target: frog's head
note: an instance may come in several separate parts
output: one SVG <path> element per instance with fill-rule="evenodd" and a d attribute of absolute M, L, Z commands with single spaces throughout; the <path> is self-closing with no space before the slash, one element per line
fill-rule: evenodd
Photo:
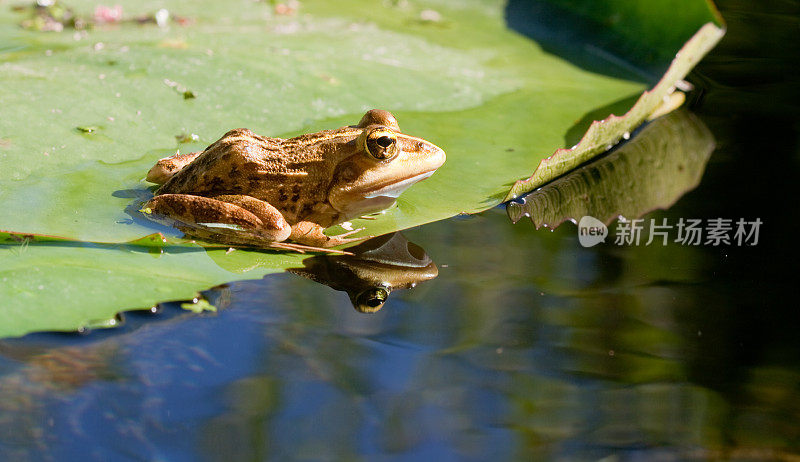
<path fill-rule="evenodd" d="M 400 194 L 411 185 L 429 177 L 443 164 L 446 158 L 444 151 L 428 141 L 401 133 L 395 117 L 391 113 L 381 110 L 370 110 L 362 118 L 359 124 L 353 128 L 360 131 L 355 140 L 355 153 L 347 157 L 337 166 L 334 183 L 329 191 L 329 203 L 347 219 L 364 214 L 382 210 L 392 205 Z"/>

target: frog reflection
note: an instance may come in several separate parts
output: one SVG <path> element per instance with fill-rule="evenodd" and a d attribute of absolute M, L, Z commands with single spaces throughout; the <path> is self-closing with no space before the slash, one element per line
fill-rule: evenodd
<path fill-rule="evenodd" d="M 288 271 L 326 285 L 336 290 L 347 292 L 355 309 L 364 313 L 374 313 L 382 308 L 392 290 L 410 288 L 421 282 L 437 277 L 438 270 L 435 264 L 422 248 L 406 239 L 399 233 L 393 233 L 368 240 L 348 249 L 354 255 L 321 255 L 312 257 L 303 261 L 304 267 L 289 269 Z"/>

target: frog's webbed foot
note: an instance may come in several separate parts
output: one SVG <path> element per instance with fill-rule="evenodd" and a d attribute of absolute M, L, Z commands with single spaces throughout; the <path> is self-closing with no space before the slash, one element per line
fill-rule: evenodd
<path fill-rule="evenodd" d="M 269 204 L 249 196 L 218 196 L 213 198 L 186 194 L 163 194 L 154 197 L 145 205 L 144 210 L 157 216 L 163 216 L 181 223 L 192 229 L 200 230 L 203 238 L 212 238 L 231 243 L 255 245 L 263 245 L 287 239 L 292 231 L 280 212 Z"/>
<path fill-rule="evenodd" d="M 347 238 L 345 237 L 364 230 L 360 228 L 335 236 L 329 236 L 325 235 L 321 226 L 313 222 L 301 221 L 292 226 L 292 232 L 289 239 L 299 243 L 312 246 L 325 248 L 334 247 L 348 243 L 362 241 L 375 236 L 363 236 L 355 238 Z"/>
<path fill-rule="evenodd" d="M 294 251 L 299 253 L 314 252 L 322 252 L 330 254 L 343 255 L 353 255 L 353 253 L 341 250 L 328 248 L 317 247 L 287 242 L 274 242 L 269 245 L 269 247 L 277 249 Z"/>
<path fill-rule="evenodd" d="M 335 242 L 330 246 L 336 246 L 348 243 L 362 241 L 376 237 L 372 235 L 368 235 L 352 238 L 344 238 L 347 236 L 352 235 L 359 232 L 364 230 L 365 228 L 361 227 L 338 235 L 332 236 L 327 236 L 329 240 Z"/>

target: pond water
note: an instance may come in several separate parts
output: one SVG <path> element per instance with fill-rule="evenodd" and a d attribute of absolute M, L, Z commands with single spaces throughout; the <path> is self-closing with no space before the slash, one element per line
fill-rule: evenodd
<path fill-rule="evenodd" d="M 796 50 L 797 3 L 774 1 L 761 5 L 774 13 L 751 12 L 747 2 L 720 1 L 730 34 L 690 78 L 698 87 L 688 104 L 712 132 L 717 144 L 699 187 L 681 198 L 672 208 L 644 216 L 676 225 L 681 218 L 761 220 L 757 245 L 615 245 L 612 239 L 592 248 L 581 247 L 575 225 L 536 230 L 526 219 L 513 226 L 500 208 L 472 217 L 459 217 L 402 233 L 435 262 L 438 275 L 431 279 L 430 267 L 415 288 L 393 291 L 383 308 L 372 315 L 355 310 L 347 293 L 290 273 L 213 289 L 206 294 L 219 311 L 195 314 L 168 303 L 155 314 L 127 313 L 122 327 L 83 335 L 37 334 L 0 343 L 0 454 L 3 460 L 137 460 L 372 459 L 467 460 L 534 459 L 593 460 L 615 455 L 624 460 L 731 458 L 745 460 L 795 459 L 800 445 L 800 320 L 795 300 L 798 253 L 794 225 L 799 223 L 795 187 L 799 161 Z"/>

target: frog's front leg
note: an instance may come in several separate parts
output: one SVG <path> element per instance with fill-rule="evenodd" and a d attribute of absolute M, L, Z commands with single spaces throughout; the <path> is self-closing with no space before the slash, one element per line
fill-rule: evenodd
<path fill-rule="evenodd" d="M 250 196 L 238 195 L 224 195 L 208 197 L 185 194 L 163 194 L 154 197 L 145 206 L 151 213 L 162 215 L 195 228 L 201 228 L 207 231 L 212 227 L 206 225 L 211 223 L 235 225 L 242 229 L 226 231 L 220 228 L 219 233 L 223 235 L 233 235 L 236 241 L 251 244 L 285 241 L 293 231 L 280 212 L 268 203 Z"/>
<path fill-rule="evenodd" d="M 316 223 L 306 221 L 302 221 L 292 225 L 291 230 L 290 240 L 303 244 L 315 247 L 328 248 L 368 239 L 375 236 L 366 236 L 355 238 L 344 238 L 348 236 L 364 229 L 362 228 L 357 229 L 335 236 L 328 236 L 324 234 L 324 228 L 320 225 Z"/>

